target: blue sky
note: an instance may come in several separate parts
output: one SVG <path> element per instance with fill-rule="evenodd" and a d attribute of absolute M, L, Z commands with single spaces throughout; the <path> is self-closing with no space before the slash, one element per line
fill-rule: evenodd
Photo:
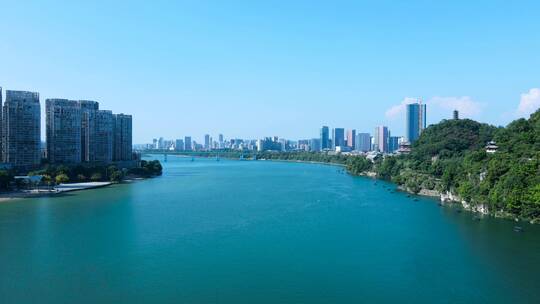
<path fill-rule="evenodd" d="M 319 126 L 354 128 L 369 133 L 379 124 L 388 125 L 394 135 L 403 135 L 404 121 L 401 104 L 413 97 L 421 97 L 428 105 L 428 124 L 450 116 L 453 108 L 462 109 L 462 115 L 501 126 L 516 118 L 526 116 L 540 105 L 540 4 L 536 1 L 513 3 L 509 1 L 450 1 L 444 3 L 429 1 L 132 1 L 109 3 L 105 1 L 1 1 L 0 85 L 5 89 L 40 91 L 43 108 L 45 98 L 93 99 L 100 102 L 102 108 L 134 115 L 134 143 L 150 142 L 153 137 L 177 138 L 190 134 L 200 141 L 205 133 L 241 138 L 255 138 L 275 135 L 292 139 L 317 137 Z"/>

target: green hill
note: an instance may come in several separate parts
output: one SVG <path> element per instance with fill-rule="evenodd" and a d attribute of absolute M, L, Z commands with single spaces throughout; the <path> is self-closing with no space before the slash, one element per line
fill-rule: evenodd
<path fill-rule="evenodd" d="M 487 206 L 490 212 L 530 219 L 540 219 L 540 109 L 528 119 L 518 119 L 502 129 L 470 120 L 445 120 L 426 129 L 412 147 L 412 151 L 409 155 L 391 156 L 377 162 L 374 169 L 380 177 L 392 180 L 414 192 L 427 189 L 453 193 L 473 205 Z M 489 140 L 495 140 L 499 148 L 495 154 L 486 153 L 484 147 Z"/>

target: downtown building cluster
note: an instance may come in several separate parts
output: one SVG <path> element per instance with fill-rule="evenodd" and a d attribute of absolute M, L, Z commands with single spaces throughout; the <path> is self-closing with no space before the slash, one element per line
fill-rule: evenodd
<path fill-rule="evenodd" d="M 29 169 L 38 167 L 41 163 L 42 158 L 46 158 L 49 163 L 60 164 L 99 163 L 106 164 L 118 161 L 129 161 L 133 159 L 132 150 L 132 115 L 115 114 L 107 110 L 100 110 L 98 102 L 85 100 L 49 99 L 45 100 L 46 142 L 43 150 L 41 140 L 41 114 L 39 93 L 34 92 L 6 90 L 5 99 L 2 106 L 1 125 L 1 160 L 5 167 L 11 167 L 19 169 Z M 0 102 L 2 102 L 2 91 L 0 87 Z"/>
<path fill-rule="evenodd" d="M 325 151 L 365 153 L 372 152 L 387 154 L 394 153 L 405 153 L 410 151 L 410 145 L 418 139 L 421 133 L 427 126 L 426 113 L 428 108 L 420 100 L 406 105 L 405 118 L 406 133 L 405 136 L 392 136 L 391 132 L 387 126 L 382 125 L 375 127 L 373 134 L 357 132 L 355 129 L 333 128 L 330 134 L 330 128 L 324 125 L 320 130 L 320 137 L 311 139 L 299 141 L 299 149 L 309 151 Z"/>
<path fill-rule="evenodd" d="M 410 144 L 417 140 L 427 125 L 426 114 L 426 105 L 419 100 L 405 106 L 405 121 L 406 131 L 405 136 L 392 136 L 388 127 L 382 125 L 375 128 L 373 133 L 358 132 L 354 129 L 336 128 L 331 129 L 327 126 L 321 127 L 318 138 L 305 139 L 294 141 L 275 136 L 258 139 L 225 139 L 220 133 L 215 141 L 211 135 L 205 134 L 203 143 L 198 143 L 190 136 L 186 136 L 182 139 L 168 140 L 161 137 L 153 139 L 152 144 L 136 145 L 136 149 L 146 150 L 189 151 L 206 151 L 227 149 L 234 150 L 265 151 L 302 151 L 348 153 L 367 153 L 371 152 L 387 154 L 400 152 L 407 153 L 410 149 Z"/>
<path fill-rule="evenodd" d="M 185 136 L 184 138 L 172 140 L 168 140 L 161 137 L 153 139 L 152 143 L 135 145 L 135 148 L 139 150 L 155 150 L 178 151 L 205 151 L 225 149 L 240 150 L 256 150 L 257 146 L 257 140 L 235 139 L 225 140 L 223 134 L 219 134 L 216 141 L 209 134 L 205 134 L 203 143 L 196 142 L 191 136 Z"/>

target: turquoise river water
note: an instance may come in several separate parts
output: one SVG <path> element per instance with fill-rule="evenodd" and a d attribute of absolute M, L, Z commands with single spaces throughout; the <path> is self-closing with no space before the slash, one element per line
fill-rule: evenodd
<path fill-rule="evenodd" d="M 162 177 L 53 197 L 18 200 L 0 203 L 0 303 L 398 303 L 540 303 L 540 226 L 522 224 L 524 232 L 514 232 L 512 221 L 488 218 L 478 221 L 468 212 L 457 213 L 455 208 L 439 207 L 436 200 L 418 197 L 418 202 L 403 193 L 390 191 L 392 184 L 344 174 L 339 167 L 309 164 L 260 161 L 241 161 L 168 157 Z"/>

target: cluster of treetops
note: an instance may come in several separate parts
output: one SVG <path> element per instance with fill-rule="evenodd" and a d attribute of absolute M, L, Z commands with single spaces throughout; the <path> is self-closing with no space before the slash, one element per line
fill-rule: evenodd
<path fill-rule="evenodd" d="M 418 140 L 414 143 L 410 154 L 393 155 L 378 157 L 371 161 L 362 156 L 352 156 L 307 152 L 277 152 L 273 151 L 261 152 L 228 151 L 193 153 L 189 154 L 212 157 L 249 158 L 284 160 L 293 160 L 341 164 L 345 165 L 348 172 L 355 175 L 365 174 L 371 172 L 379 178 L 392 181 L 416 193 L 423 189 L 437 191 L 441 193 L 451 193 L 471 204 L 481 204 L 488 207 L 490 211 L 501 212 L 527 219 L 540 219 L 540 109 L 527 119 L 522 118 L 514 121 L 505 127 L 497 127 L 467 119 L 453 120 L 444 120 L 425 129 Z M 485 147 L 489 141 L 495 141 L 498 148 L 495 153 L 487 153 Z"/>
<path fill-rule="evenodd" d="M 139 167 L 127 168 L 119 168 L 114 165 L 79 165 L 75 166 L 61 165 L 44 164 L 41 169 L 29 172 L 28 176 L 34 176 L 38 175 L 42 176 L 41 182 L 48 185 L 60 184 L 61 183 L 99 181 L 121 182 L 123 179 L 131 177 L 150 177 L 162 174 L 162 166 L 158 159 L 149 161 L 142 160 Z M 15 187 L 16 188 L 25 186 L 16 184 L 24 181 L 14 179 L 15 172 L 8 170 L 0 170 L 0 189 L 5 190 Z"/>

